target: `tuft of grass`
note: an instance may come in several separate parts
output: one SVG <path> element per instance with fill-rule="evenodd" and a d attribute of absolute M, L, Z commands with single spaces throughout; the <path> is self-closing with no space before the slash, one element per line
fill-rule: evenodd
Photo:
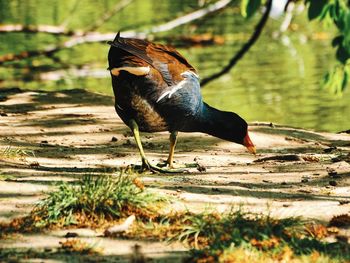
<path fill-rule="evenodd" d="M 206 211 L 197 215 L 189 211 L 181 212 L 175 212 L 157 217 L 147 222 L 137 221 L 128 232 L 119 233 L 118 236 L 126 238 L 142 239 L 174 242 L 179 240 L 191 248 L 189 262 L 240 262 L 244 263 L 265 262 L 317 262 L 321 263 L 333 262 L 337 263 L 350 261 L 350 248 L 349 244 L 342 242 L 331 243 L 325 240 L 335 231 L 326 226 L 298 218 L 285 218 L 279 219 L 266 215 L 244 212 L 240 209 L 230 211 L 221 214 L 214 211 Z"/>
<path fill-rule="evenodd" d="M 222 214 L 215 212 L 210 213 L 206 212 L 198 214 L 189 214 L 183 218 L 183 227 L 180 234 L 175 237 L 179 240 L 185 242 L 196 248 L 205 246 L 212 244 L 218 249 L 233 243 L 237 246 L 251 244 L 252 240 L 256 240 L 257 243 L 272 237 L 279 239 L 289 237 L 292 233 L 299 232 L 304 222 L 298 218 L 273 219 L 272 217 L 268 216 L 250 213 L 244 213 L 239 209 L 237 210 L 232 210 L 228 213 Z"/>
<path fill-rule="evenodd" d="M 0 174 L 0 181 L 7 181 L 14 180 L 15 178 L 15 176 L 7 174 L 1 173 Z"/>
<path fill-rule="evenodd" d="M 217 212 L 196 214 L 186 213 L 178 222 L 178 228 L 171 239 L 184 242 L 192 248 L 191 253 L 191 262 L 270 262 L 266 259 L 270 259 L 273 262 L 343 262 L 350 259 L 350 248 L 349 244 L 340 242 L 330 243 L 323 239 L 329 235 L 325 226 L 308 223 L 299 218 L 288 218 L 278 219 L 264 215 L 249 213 L 244 213 L 240 209 L 223 214 L 215 213 Z"/>
<path fill-rule="evenodd" d="M 210 256 L 204 259 L 200 259 L 196 262 L 219 262 L 250 263 L 259 263 L 264 262 L 269 263 L 282 262 L 289 263 L 287 262 L 294 263 L 340 263 L 345 262 L 340 259 L 333 259 L 316 251 L 314 251 L 307 255 L 295 255 L 291 249 L 287 246 L 282 248 L 278 253 L 268 253 L 257 250 L 248 249 L 243 247 L 230 246 L 230 247 L 224 250 L 216 259 L 212 256 Z"/>
<path fill-rule="evenodd" d="M 9 146 L 4 149 L 0 151 L 0 158 L 13 159 L 19 159 L 23 161 L 24 161 L 26 157 L 30 156 L 34 156 L 34 152 L 17 148 L 11 147 L 13 146 Z"/>
<path fill-rule="evenodd" d="M 19 231 L 30 232 L 37 231 L 43 228 L 58 227 L 63 227 L 69 225 L 76 225 L 80 227 L 88 227 L 99 228 L 118 221 L 131 215 L 135 215 L 137 219 L 145 221 L 159 216 L 159 211 L 168 200 L 165 195 L 161 195 L 150 192 L 144 186 L 139 178 L 130 174 L 125 175 L 120 173 L 118 176 L 102 175 L 98 176 L 92 175 L 83 176 L 82 179 L 74 183 L 63 183 L 59 185 L 57 191 L 50 192 L 47 197 L 40 201 L 34 208 L 28 216 L 20 218 L 16 218 L 7 224 L 0 224 L 0 229 L 3 235 Z"/>
<path fill-rule="evenodd" d="M 134 213 L 138 218 L 151 218 L 157 215 L 157 211 L 162 204 L 166 201 L 165 197 L 151 193 L 145 189 L 139 179 L 131 175 L 120 175 L 115 178 L 109 175 L 103 176 L 86 175 L 75 185 L 64 183 L 60 185 L 57 191 L 52 192 L 34 208 L 32 215 L 35 219 L 37 225 L 42 225 L 46 226 L 52 224 L 64 225 L 75 224 L 84 224 L 84 222 L 92 221 L 97 223 L 106 220 L 114 220 L 126 217 Z"/>

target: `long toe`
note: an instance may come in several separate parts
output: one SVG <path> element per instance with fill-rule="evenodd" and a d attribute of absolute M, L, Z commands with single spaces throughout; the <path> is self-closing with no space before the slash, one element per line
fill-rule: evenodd
<path fill-rule="evenodd" d="M 170 167 L 169 168 L 165 167 L 152 166 L 152 169 L 156 169 L 154 170 L 161 173 L 183 173 L 187 171 L 187 170 L 179 168 L 178 170 L 178 168 L 174 168 Z"/>
<path fill-rule="evenodd" d="M 167 162 L 161 163 L 163 164 L 154 165 L 150 164 L 147 160 L 144 160 L 142 166 L 142 171 L 150 171 L 156 173 L 182 173 L 187 171 L 184 169 L 179 169 L 171 167 L 167 167 L 168 163 Z"/>
<path fill-rule="evenodd" d="M 157 162 L 157 166 L 163 168 L 165 167 L 170 168 L 174 168 L 171 166 L 169 166 L 169 162 L 164 160 L 162 161 L 158 163 Z"/>
<path fill-rule="evenodd" d="M 181 165 L 172 163 L 171 166 L 168 161 L 165 161 L 157 163 L 157 166 L 161 168 L 164 168 L 176 170 L 180 170 L 186 168 L 188 168 L 187 165 Z"/>
<path fill-rule="evenodd" d="M 141 172 L 150 171 L 155 172 L 153 168 L 152 170 L 152 165 L 147 161 L 149 160 L 142 160 Z"/>

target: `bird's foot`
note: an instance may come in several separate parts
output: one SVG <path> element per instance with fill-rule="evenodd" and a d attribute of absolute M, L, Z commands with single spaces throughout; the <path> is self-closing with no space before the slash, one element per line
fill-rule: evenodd
<path fill-rule="evenodd" d="M 157 162 L 157 166 L 163 168 L 165 167 L 171 169 L 177 169 L 184 168 L 186 167 L 181 167 L 178 165 L 173 164 L 175 163 L 169 164 L 171 163 L 167 160 L 164 160 L 162 161 L 158 163 Z"/>
<path fill-rule="evenodd" d="M 153 165 L 148 162 L 148 160 L 143 160 L 142 163 L 141 171 L 143 172 L 146 171 L 150 171 L 154 173 L 182 173 L 186 171 L 187 170 L 181 169 L 179 169 L 171 167 L 167 167 L 167 165 L 166 164 L 162 166 L 160 165 Z"/>
<path fill-rule="evenodd" d="M 170 168 L 174 168 L 173 165 L 170 166 L 168 161 L 163 160 L 161 161 L 158 163 L 157 162 L 157 166 L 162 168 L 166 167 Z"/>

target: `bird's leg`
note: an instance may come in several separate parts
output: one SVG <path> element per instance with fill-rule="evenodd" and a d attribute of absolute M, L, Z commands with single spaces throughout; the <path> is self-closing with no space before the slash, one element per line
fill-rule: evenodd
<path fill-rule="evenodd" d="M 168 158 L 166 162 L 170 168 L 173 168 L 173 160 L 174 152 L 177 140 L 177 136 L 178 132 L 176 131 L 172 131 L 169 136 L 170 144 L 169 154 Z"/>
<path fill-rule="evenodd" d="M 169 154 L 167 160 L 161 163 L 157 164 L 158 166 L 163 167 L 168 166 L 169 168 L 173 168 L 173 161 L 175 146 L 176 146 L 177 136 L 178 132 L 176 131 L 172 131 L 170 134 L 169 139 L 170 143 Z"/>
<path fill-rule="evenodd" d="M 129 123 L 129 126 L 133 133 L 139 152 L 141 156 L 142 162 L 142 170 L 149 170 L 153 172 L 173 173 L 176 173 L 184 171 L 182 170 L 174 170 L 162 168 L 150 164 L 146 157 L 143 149 L 142 144 L 140 137 L 139 130 L 138 126 L 135 120 L 132 119 Z M 175 142 L 176 140 L 176 135 L 175 137 Z"/>
<path fill-rule="evenodd" d="M 129 126 L 133 133 L 134 137 L 135 140 L 141 156 L 142 162 L 142 170 L 147 169 L 151 170 L 150 165 L 145 155 L 140 137 L 139 130 L 138 126 L 135 120 L 131 119 L 129 123 Z"/>

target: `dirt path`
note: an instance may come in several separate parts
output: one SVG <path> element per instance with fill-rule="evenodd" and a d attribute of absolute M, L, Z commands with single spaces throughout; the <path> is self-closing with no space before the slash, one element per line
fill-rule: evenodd
<path fill-rule="evenodd" d="M 222 211 L 233 205 L 243 205 L 243 209 L 271 214 L 278 217 L 297 216 L 326 221 L 336 215 L 350 213 L 350 135 L 322 133 L 284 127 L 271 127 L 265 124 L 251 126 L 251 138 L 257 144 L 258 153 L 256 157 L 252 156 L 240 146 L 198 133 L 188 134 L 180 134 L 175 157 L 178 165 L 197 164 L 186 173 L 173 175 L 146 174 L 142 176 L 144 182 L 156 191 L 164 191 L 178 197 L 181 202 L 176 203 L 173 208 L 178 209 L 188 208 L 197 212 L 209 206 Z M 44 192 L 50 190 L 56 182 L 76 179 L 87 173 L 111 173 L 122 166 L 139 163 L 139 156 L 130 131 L 114 113 L 113 98 L 80 90 L 57 92 L 24 92 L 14 89 L 0 92 L 0 149 L 3 153 L 9 146 L 13 151 L 17 151 L 16 156 L 0 156 L 0 221 L 6 221 L 29 212 L 35 202 L 43 197 Z M 19 238 L 1 241 L 0 248 L 18 248 L 56 249 L 67 231 L 30 235 L 24 235 Z M 168 133 L 144 134 L 142 137 L 146 153 L 153 164 L 166 158 L 168 147 Z M 131 241 L 101 238 L 95 233 L 89 232 L 86 238 L 102 247 L 106 256 L 119 255 L 128 256 L 135 241 Z M 178 254 L 185 250 L 181 244 L 170 245 L 137 241 L 142 247 L 145 255 L 156 258 L 172 257 L 179 258 Z M 18 157 L 26 150 L 23 158 Z"/>

